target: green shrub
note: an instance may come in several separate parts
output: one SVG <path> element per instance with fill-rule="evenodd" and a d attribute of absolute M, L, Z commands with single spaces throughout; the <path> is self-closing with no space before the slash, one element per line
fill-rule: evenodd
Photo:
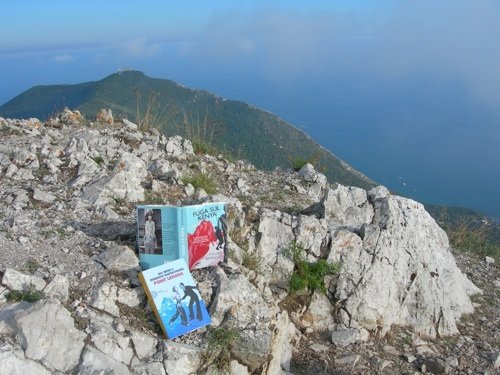
<path fill-rule="evenodd" d="M 29 285 L 31 286 L 27 289 L 21 290 L 13 290 L 6 294 L 7 301 L 11 302 L 15 302 L 24 301 L 32 303 L 38 301 L 44 297 L 43 293 L 35 289 L 33 285 Z"/>
<path fill-rule="evenodd" d="M 193 187 L 198 188 L 202 188 L 207 194 L 212 195 L 216 193 L 217 189 L 217 184 L 213 178 L 209 174 L 203 173 L 198 173 L 191 176 L 187 176 L 182 178 L 183 183 L 187 185 L 190 183 Z"/>
<path fill-rule="evenodd" d="M 295 171 L 298 171 L 305 165 L 309 162 L 308 160 L 302 157 L 296 157 L 292 162 L 292 166 Z"/>
<path fill-rule="evenodd" d="M 104 158 L 103 160 L 102 156 L 98 155 L 97 156 L 90 158 L 100 166 L 103 164 L 104 164 Z"/>
<path fill-rule="evenodd" d="M 290 281 L 290 291 L 293 293 L 304 289 L 308 289 L 312 292 L 318 290 L 325 294 L 327 290 L 324 283 L 324 279 L 326 275 L 339 273 L 340 269 L 338 264 L 329 264 L 325 259 L 320 259 L 315 262 L 309 262 L 304 259 L 304 251 L 303 247 L 295 242 L 292 242 L 287 251 L 287 253 L 295 263 L 295 268 Z"/>

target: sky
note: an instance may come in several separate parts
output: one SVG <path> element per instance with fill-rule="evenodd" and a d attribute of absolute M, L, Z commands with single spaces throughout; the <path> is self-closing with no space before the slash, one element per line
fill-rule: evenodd
<path fill-rule="evenodd" d="M 153 77 L 172 79 L 188 87 L 204 89 L 227 98 L 241 100 L 273 112 L 309 134 L 328 149 L 373 179 L 396 191 L 422 201 L 474 208 L 500 218 L 500 42 L 500 1 L 415 1 L 201 1 L 110 1 L 0 0 L 3 17 L 0 32 L 0 105 L 35 85 L 71 83 L 99 80 L 122 68 L 133 68 Z"/>

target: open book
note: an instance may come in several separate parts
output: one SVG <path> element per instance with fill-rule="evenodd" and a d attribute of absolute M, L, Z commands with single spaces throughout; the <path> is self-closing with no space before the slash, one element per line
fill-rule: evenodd
<path fill-rule="evenodd" d="M 225 203 L 207 203 L 203 204 L 178 207 L 165 205 L 143 205 L 137 206 L 137 242 L 139 250 L 139 256 L 141 267 L 147 269 L 171 261 L 182 258 L 185 260 L 190 270 L 210 266 L 216 265 L 226 259 L 227 228 L 225 207 Z"/>

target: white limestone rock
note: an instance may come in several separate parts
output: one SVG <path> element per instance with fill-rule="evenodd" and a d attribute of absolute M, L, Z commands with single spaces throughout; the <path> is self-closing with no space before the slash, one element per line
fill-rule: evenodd
<path fill-rule="evenodd" d="M 144 292 L 142 288 L 136 288 L 132 289 L 128 288 L 120 288 L 112 282 L 104 282 L 96 291 L 90 304 L 95 308 L 105 311 L 114 316 L 120 316 L 120 311 L 116 302 L 122 303 L 130 307 L 135 307 L 141 304 L 144 298 Z"/>
<path fill-rule="evenodd" d="M 363 189 L 356 187 L 347 187 L 339 184 L 335 189 L 330 189 L 323 198 L 320 203 L 320 216 L 326 219 L 331 228 L 351 228 L 356 230 L 360 228 L 363 224 L 367 224 L 371 223 L 374 213 L 373 208 L 368 199 L 367 192 Z"/>
<path fill-rule="evenodd" d="M 113 374 L 128 375 L 132 374 L 126 365 L 113 359 L 112 357 L 103 353 L 97 349 L 87 345 L 82 356 L 82 360 L 76 371 L 77 375 L 107 374 Z"/>
<path fill-rule="evenodd" d="M 313 294 L 312 298 L 307 310 L 302 318 L 302 320 L 309 322 L 308 326 L 317 331 L 326 331 L 330 330 L 334 327 L 335 323 L 333 317 L 333 307 L 330 301 L 325 294 L 317 291 L 316 290 Z"/>
<path fill-rule="evenodd" d="M 197 373 L 200 363 L 202 353 L 201 349 L 191 346 L 170 341 L 165 343 L 163 354 L 164 358 L 163 364 L 167 374 L 185 375 L 189 375 Z"/>
<path fill-rule="evenodd" d="M 249 375 L 248 368 L 237 361 L 236 360 L 232 360 L 230 363 L 229 368 L 229 373 L 232 375 Z"/>
<path fill-rule="evenodd" d="M 101 171 L 101 167 L 96 163 L 96 161 L 89 157 L 87 157 L 79 163 L 78 168 L 77 176 L 70 184 L 71 187 L 80 187 L 85 185 L 89 182 Z"/>
<path fill-rule="evenodd" d="M 326 176 L 316 171 L 313 165 L 309 163 L 307 163 L 298 171 L 298 175 L 302 177 L 308 184 L 306 191 L 306 193 L 309 197 L 315 201 L 318 201 L 323 195 L 327 189 L 328 183 Z"/>
<path fill-rule="evenodd" d="M 431 337 L 449 335 L 458 333 L 456 322 L 462 314 L 472 313 L 473 308 L 469 295 L 480 292 L 462 273 L 457 267 L 449 248 L 448 238 L 426 211 L 422 205 L 412 200 L 392 195 L 383 186 L 370 190 L 370 198 L 374 206 L 373 224 L 366 224 L 361 228 L 362 248 L 355 235 L 334 235 L 332 243 L 332 251 L 329 255 L 329 260 L 340 260 L 341 270 L 336 286 L 335 297 L 348 314 L 340 314 L 340 322 L 351 328 L 357 324 L 369 330 L 378 330 L 383 336 L 394 323 L 401 326 L 410 326 L 419 334 Z"/>
<path fill-rule="evenodd" d="M 294 324 L 290 321 L 286 312 L 281 312 L 276 316 L 270 351 L 270 361 L 265 365 L 263 373 L 269 375 L 278 374 L 283 371 L 290 371 L 290 365 L 294 348 L 294 344 L 298 341 L 299 333 Z"/>
<path fill-rule="evenodd" d="M 132 370 L 134 374 L 141 375 L 167 375 L 164 366 L 162 362 L 147 362 L 149 363 L 139 364 L 137 365 L 132 367 Z"/>
<path fill-rule="evenodd" d="M 139 260 L 134 251 L 127 246 L 123 246 L 113 243 L 104 251 L 97 257 L 97 261 L 103 265 L 107 269 L 113 271 L 140 271 Z"/>
<path fill-rule="evenodd" d="M 179 136 L 172 136 L 167 141 L 166 148 L 166 152 L 168 156 L 177 158 L 180 160 L 184 160 L 188 157 L 194 155 L 194 150 L 191 141 L 190 141 Z"/>
<path fill-rule="evenodd" d="M 43 203 L 50 204 L 54 202 L 56 198 L 55 196 L 38 188 L 34 188 L 33 193 L 33 199 Z"/>
<path fill-rule="evenodd" d="M 128 130 L 132 131 L 136 131 L 138 130 L 138 126 L 134 123 L 130 121 L 127 119 L 123 119 L 123 123 L 126 127 Z"/>
<path fill-rule="evenodd" d="M 135 349 L 135 352 L 140 360 L 145 360 L 151 357 L 155 354 L 157 350 L 158 340 L 152 336 L 136 331 L 131 331 L 131 338 L 133 345 Z"/>
<path fill-rule="evenodd" d="M 109 176 L 102 178 L 91 184 L 86 186 L 83 191 L 83 199 L 89 203 L 99 207 L 103 206 L 113 201 L 122 200 L 129 202 L 136 202 L 144 200 L 144 189 L 141 185 L 147 174 L 146 165 L 139 157 L 124 151 L 120 158 L 116 163 L 113 170 Z"/>
<path fill-rule="evenodd" d="M 210 310 L 213 325 L 218 326 L 223 322 L 240 332 L 240 336 L 233 348 L 232 353 L 237 360 L 253 370 L 261 366 L 266 360 L 270 350 L 271 338 L 271 333 L 269 329 L 269 324 L 274 314 L 256 288 L 241 274 L 228 278 L 221 269 L 217 269 L 217 288 Z"/>
<path fill-rule="evenodd" d="M 25 357 L 23 350 L 13 350 L 11 351 L 0 351 L 0 371 L 2 374 L 17 375 L 26 375 L 30 374 L 43 375 L 51 375 L 52 373 L 39 363 Z"/>
<path fill-rule="evenodd" d="M 344 329 L 346 330 L 331 331 L 331 340 L 333 344 L 339 347 L 345 347 L 352 344 L 360 342 L 366 342 L 369 337 L 369 332 L 365 329 Z"/>
<path fill-rule="evenodd" d="M 276 211 L 274 212 L 267 209 L 262 209 L 260 213 L 260 219 L 256 237 L 258 240 L 255 250 L 258 258 L 262 260 L 262 274 L 271 283 L 282 289 L 287 290 L 291 276 L 291 271 L 294 267 L 294 263 L 285 254 L 295 239 L 292 229 L 292 220 L 290 215 Z"/>
<path fill-rule="evenodd" d="M 15 314 L 15 320 L 19 331 L 17 337 L 21 337 L 21 344 L 24 348 L 26 357 L 39 361 L 46 367 L 54 371 L 69 371 L 76 367 L 79 361 L 84 344 L 85 334 L 75 328 L 73 319 L 69 311 L 64 308 L 58 300 L 42 300 L 35 303 L 28 309 Z"/>
<path fill-rule="evenodd" d="M 11 290 L 27 290 L 33 288 L 38 291 L 42 291 L 46 286 L 46 282 L 40 277 L 32 275 L 27 275 L 17 271 L 9 268 L 5 270 L 2 280 L 2 284 Z"/>
<path fill-rule="evenodd" d="M 94 344 L 95 348 L 119 362 L 123 363 L 128 366 L 131 362 L 134 353 L 131 344 L 130 337 L 124 335 L 119 333 L 113 328 L 111 324 L 103 322 L 94 322 L 91 326 L 91 331 L 90 335 L 91 341 Z"/>
<path fill-rule="evenodd" d="M 55 298 L 64 303 L 68 302 L 69 296 L 69 281 L 67 277 L 63 275 L 57 274 L 49 284 L 44 288 L 43 292 L 47 297 L 51 298 Z"/>
<path fill-rule="evenodd" d="M 310 254 L 317 258 L 321 255 L 323 249 L 326 249 L 329 238 L 326 220 L 322 219 L 317 219 L 313 217 L 304 215 L 300 215 L 297 220 L 297 225 L 294 230 L 295 236 L 295 241 L 303 247 Z"/>

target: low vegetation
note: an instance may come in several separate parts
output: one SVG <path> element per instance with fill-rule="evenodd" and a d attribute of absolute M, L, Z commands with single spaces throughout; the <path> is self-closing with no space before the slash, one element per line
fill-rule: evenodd
<path fill-rule="evenodd" d="M 290 281 L 290 291 L 294 293 L 307 288 L 311 293 L 317 290 L 325 294 L 327 291 L 324 281 L 326 275 L 339 273 L 340 269 L 338 264 L 329 264 L 325 259 L 320 259 L 315 262 L 310 262 L 304 259 L 304 250 L 302 246 L 296 242 L 292 242 L 289 247 L 287 252 L 296 265 Z"/>
<path fill-rule="evenodd" d="M 226 374 L 230 374 L 231 349 L 240 336 L 238 330 L 231 328 L 218 327 L 208 331 L 208 347 L 202 358 L 202 364 L 200 369 L 200 373 L 213 373 L 211 372 Z"/>
<path fill-rule="evenodd" d="M 212 195 L 216 193 L 218 186 L 215 180 L 209 174 L 200 172 L 190 176 L 186 176 L 182 178 L 182 182 L 187 185 L 187 184 L 191 184 L 195 188 L 200 188 L 204 190 L 207 194 Z"/>
<path fill-rule="evenodd" d="M 13 290 L 6 294 L 7 301 L 11 302 L 15 302 L 24 301 L 32 303 L 38 301 L 44 297 L 43 293 L 35 289 L 36 288 L 32 285 L 26 289 L 22 290 Z"/>
<path fill-rule="evenodd" d="M 497 261 L 500 261 L 500 245 L 494 243 L 488 239 L 488 227 L 485 225 L 478 225 L 474 223 L 463 222 L 453 226 L 446 226 L 444 228 L 448 235 L 451 246 L 457 250 L 470 253 L 476 254 L 480 256 L 489 256 L 493 258 Z"/>

